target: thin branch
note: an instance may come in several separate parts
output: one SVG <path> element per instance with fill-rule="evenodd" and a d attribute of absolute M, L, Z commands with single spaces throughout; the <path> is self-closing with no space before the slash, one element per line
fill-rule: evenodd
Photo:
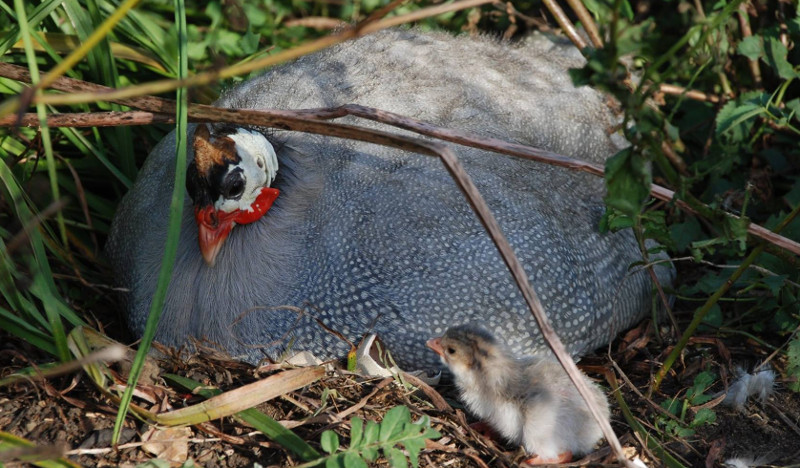
<path fill-rule="evenodd" d="M 718 96 L 701 92 L 702 91 L 690 90 L 680 86 L 663 83 L 659 85 L 659 91 L 664 94 L 671 95 L 684 96 L 691 99 L 703 102 L 719 103 L 720 99 Z"/>
<path fill-rule="evenodd" d="M 594 47 L 599 49 L 603 47 L 603 42 L 601 38 L 597 27 L 591 15 L 584 5 L 582 0 L 566 0 L 582 24 Z"/>
<path fill-rule="evenodd" d="M 739 5 L 738 10 L 738 14 L 741 33 L 743 38 L 747 38 L 752 36 L 752 30 L 750 26 L 749 16 L 747 10 L 749 2 L 744 2 Z M 762 76 L 758 59 L 748 59 L 749 66 L 751 75 L 754 81 L 755 87 L 760 88 L 762 84 Z"/>
<path fill-rule="evenodd" d="M 543 149 L 507 142 L 499 139 L 478 137 L 465 132 L 440 127 L 389 112 L 358 105 L 346 105 L 334 108 L 289 111 L 279 110 L 226 109 L 208 105 L 192 104 L 189 109 L 189 119 L 193 122 L 224 122 L 280 128 L 288 130 L 303 131 L 390 145 L 405 150 L 402 138 L 395 141 L 397 145 L 387 143 L 386 135 L 392 134 L 345 125 L 332 126 L 319 122 L 313 122 L 308 119 L 331 119 L 351 115 L 381 122 L 417 133 L 462 145 L 536 161 L 573 170 L 585 172 L 598 176 L 604 176 L 604 169 L 600 165 L 568 157 Z M 175 103 L 171 100 L 150 96 L 139 96 L 131 98 L 110 100 L 112 102 L 156 113 L 174 113 Z M 800 256 L 800 243 L 779 235 L 757 224 L 750 223 L 746 229 L 749 234 Z M 112 88 L 75 79 L 62 77 L 53 84 L 53 88 L 65 92 L 86 92 L 103 94 Z M 652 184 L 650 195 L 660 200 L 675 203 L 679 208 L 698 216 L 699 212 L 682 200 L 673 200 L 675 192 L 659 185 Z M 0 76 L 24 82 L 30 82 L 30 75 L 25 68 L 0 62 Z M 374 134 L 376 139 L 364 139 L 366 134 Z M 732 218 L 739 219 L 734 215 L 725 213 Z"/>
<path fill-rule="evenodd" d="M 116 126 L 147 125 L 155 123 L 175 123 L 174 115 L 141 111 L 116 111 L 113 112 L 71 113 L 47 114 L 47 125 L 52 128 L 61 127 L 105 127 Z M 0 127 L 10 127 L 14 126 L 29 127 L 39 127 L 40 122 L 36 113 L 27 113 L 20 116 L 12 115 L 0 118 Z"/>
<path fill-rule="evenodd" d="M 573 43 L 579 50 L 583 51 L 588 45 L 567 16 L 563 9 L 558 4 L 555 0 L 543 0 L 543 2 L 551 14 L 555 17 L 556 21 Z"/>
<path fill-rule="evenodd" d="M 145 95 L 166 93 L 183 87 L 187 88 L 211 84 L 223 79 L 246 74 L 295 59 L 319 50 L 386 28 L 453 11 L 469 8 L 496 1 L 497 0 L 461 0 L 450 4 L 431 7 L 407 14 L 370 22 L 363 22 L 337 33 L 255 60 L 220 69 L 198 74 L 182 80 L 159 80 L 118 89 L 108 89 L 103 97 L 91 92 L 73 92 L 67 95 L 46 95 L 36 99 L 27 93 L 0 104 L 0 116 L 17 113 L 23 103 L 33 102 L 51 104 L 71 104 L 90 103 L 102 100 L 113 102 Z M 62 77 L 52 83 L 47 83 L 53 87 Z"/>

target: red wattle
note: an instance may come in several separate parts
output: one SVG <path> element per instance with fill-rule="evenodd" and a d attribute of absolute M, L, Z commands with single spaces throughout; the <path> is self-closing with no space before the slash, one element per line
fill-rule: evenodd
<path fill-rule="evenodd" d="M 252 210 L 250 211 L 246 211 L 238 210 L 230 214 L 235 216 L 234 221 L 238 224 L 246 224 L 254 222 L 263 217 L 270 208 L 280 193 L 278 189 L 268 187 L 264 187 L 260 192 L 256 199 L 251 206 Z"/>

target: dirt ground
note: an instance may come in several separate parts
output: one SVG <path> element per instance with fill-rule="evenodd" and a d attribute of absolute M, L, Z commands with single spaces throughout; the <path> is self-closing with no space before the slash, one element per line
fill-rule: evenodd
<path fill-rule="evenodd" d="M 718 467 L 731 458 L 758 459 L 759 465 L 787 466 L 800 464 L 800 395 L 792 393 L 781 380 L 782 361 L 771 362 L 778 375 L 777 392 L 764 402 L 750 400 L 741 411 L 721 405 L 719 395 L 730 383 L 734 366 L 752 366 L 766 359 L 769 350 L 749 341 L 723 341 L 699 337 L 689 347 L 676 371 L 666 378 L 660 390 L 647 398 L 646 394 L 654 373 L 654 362 L 662 362 L 671 347 L 657 339 L 650 325 L 643 324 L 613 344 L 611 356 L 599 353 L 582 359 L 581 366 L 602 385 L 611 399 L 613 426 L 628 457 L 637 458 L 647 466 L 667 466 L 667 458 L 657 447 L 647 446 L 627 422 L 603 375 L 616 365 L 623 397 L 633 416 L 646 431 L 662 442 L 667 454 L 687 467 Z M 0 429 L 35 443 L 38 454 L 59 454 L 80 466 L 134 466 L 159 458 L 171 461 L 161 466 L 177 466 L 190 459 L 197 465 L 212 467 L 289 466 L 301 463 L 296 457 L 260 433 L 230 417 L 195 426 L 155 433 L 148 425 L 129 415 L 120 445 L 110 448 L 110 437 L 117 406 L 97 390 L 85 374 L 77 373 L 46 380 L 25 380 L 0 388 Z M 330 373 L 313 385 L 265 403 L 258 408 L 294 431 L 317 449 L 323 430 L 336 429 L 344 445 L 348 443 L 350 417 L 380 421 L 387 410 L 400 404 L 409 407 L 414 419 L 426 414 L 443 437 L 428 444 L 420 457 L 420 466 L 490 466 L 495 467 L 516 466 L 526 457 L 520 448 L 489 440 L 468 427 L 472 419 L 459 404 L 451 386 L 439 387 L 447 402 L 443 404 L 430 388 L 427 392 L 405 388 L 392 379 L 367 379 L 340 372 Z M 161 371 L 181 375 L 225 391 L 242 386 L 266 375 L 252 366 L 228 360 L 217 352 L 197 355 L 170 356 L 157 361 Z M 0 378 L 38 362 L 47 362 L 47 357 L 14 338 L 0 335 Z M 701 405 L 686 404 L 681 425 L 661 409 L 668 400 L 684 401 L 699 372 L 710 369 L 716 375 L 712 386 L 702 392 L 713 398 Z M 157 377 L 150 392 L 164 399 L 150 406 L 178 408 L 203 400 L 180 389 L 173 389 Z M 619 466 L 605 441 L 594 452 L 574 465 Z M 702 406 L 713 410 L 715 421 L 692 428 L 692 433 L 677 433 L 674 427 L 688 428 L 694 415 Z M 0 459 L 7 466 L 19 466 L 21 453 L 4 453 Z M 165 437 L 176 442 L 169 444 L 143 444 L 143 437 Z M 147 401 L 136 399 L 137 404 L 148 406 Z M 378 466 L 389 466 L 385 459 Z"/>

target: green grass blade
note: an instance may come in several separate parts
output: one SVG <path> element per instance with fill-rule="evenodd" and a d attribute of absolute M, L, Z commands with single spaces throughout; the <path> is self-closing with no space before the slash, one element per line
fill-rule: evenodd
<path fill-rule="evenodd" d="M 37 25 L 61 4 L 61 0 L 45 0 L 38 5 L 33 11 L 27 24 L 31 27 Z M 20 34 L 20 28 L 18 24 L 12 26 L 10 30 L 0 39 L 0 56 L 5 55 L 8 50 L 19 40 Z M 9 14 L 16 19 L 15 15 L 9 10 Z"/>
<path fill-rule="evenodd" d="M 146 357 L 155 335 L 170 281 L 177 249 L 182 218 L 185 185 L 187 141 L 187 120 L 188 97 L 186 88 L 179 88 L 176 97 L 177 109 L 175 137 L 176 141 L 175 175 L 168 226 L 168 235 L 156 290 L 154 295 L 143 335 L 131 369 L 127 387 L 121 399 L 120 406 L 115 423 L 112 444 L 116 444 L 119 438 L 124 420 L 133 396 L 133 392 L 144 365 Z M 184 0 L 175 0 L 175 18 L 178 28 L 179 68 L 179 78 L 184 79 L 188 74 L 187 31 Z"/>
<path fill-rule="evenodd" d="M 111 51 L 111 47 L 107 36 L 104 36 L 86 56 L 89 64 L 89 70 L 93 71 L 92 80 L 115 88 L 120 87 L 119 79 L 115 61 Z M 134 178 L 137 172 L 133 150 L 133 141 L 131 128 L 123 126 L 101 130 L 108 138 L 110 144 L 118 153 L 119 166 L 127 178 Z M 82 43 L 88 41 L 94 31 L 96 25 L 102 24 L 102 20 L 99 16 L 99 11 L 95 2 L 91 0 L 87 1 L 88 11 L 81 6 L 77 0 L 64 0 L 64 6 L 65 10 L 72 21 L 76 32 Z M 109 108 L 116 111 L 123 110 L 123 106 L 112 104 Z"/>
<path fill-rule="evenodd" d="M 282 446 L 291 451 L 306 461 L 313 460 L 321 456 L 316 450 L 293 432 L 286 428 L 269 416 L 255 409 L 249 409 L 238 413 L 236 417 L 251 425 Z M 210 398 L 222 393 L 219 389 L 202 388 L 202 384 L 187 378 L 172 374 L 167 374 L 162 377 L 169 381 L 181 386 L 206 398 Z"/>
<path fill-rule="evenodd" d="M 157 19 L 133 9 L 119 25 L 119 33 L 156 56 L 166 72 L 160 72 L 173 79 L 179 74 L 174 59 L 175 48 L 167 46 L 166 40 L 169 38 L 166 30 L 158 25 Z M 116 6 L 111 3 L 103 1 L 99 5 L 108 15 L 115 10 Z"/>
<path fill-rule="evenodd" d="M 7 450 L 23 448 L 32 449 L 30 454 L 26 457 L 21 459 L 21 461 L 26 461 L 31 464 L 45 468 L 79 468 L 79 466 L 68 460 L 57 456 L 50 456 L 45 452 L 49 451 L 45 448 L 38 450 L 35 444 L 25 439 L 4 431 L 0 431 L 0 455 Z M 41 459 L 43 455 L 45 459 Z"/>
<path fill-rule="evenodd" d="M 106 133 L 111 133 L 109 140 L 117 153 L 117 160 L 122 171 L 131 179 L 135 178 L 137 171 L 134 150 L 133 134 L 129 126 L 118 126 L 111 129 L 105 129 Z M 103 82 L 116 88 L 121 87 L 116 61 L 112 53 L 111 45 L 107 35 L 92 51 L 93 55 L 99 53 L 98 59 Z M 102 24 L 100 11 L 95 0 L 87 0 L 86 2 L 91 20 L 95 24 Z M 117 104 L 111 104 L 111 110 L 116 111 L 128 110 L 128 108 Z"/>
<path fill-rule="evenodd" d="M 40 231 L 32 228 L 28 233 L 30 245 L 33 253 L 35 264 L 33 268 L 35 272 L 34 277 L 40 287 L 45 288 L 53 299 L 48 299 L 49 304 L 61 301 L 56 297 L 57 293 L 45 251 Z M 34 216 L 28 207 L 22 190 L 9 168 L 4 161 L 0 160 L 0 181 L 7 194 L 7 200 L 11 200 L 16 215 L 22 225 L 27 225 Z M 60 315 L 57 316 L 59 311 L 63 311 L 63 307 L 57 310 L 53 307 L 46 307 L 45 311 L 49 326 L 52 330 L 58 357 L 62 360 L 68 360 L 70 356 L 66 344 L 66 337 Z M 3 255 L 7 256 L 4 248 Z M 69 318 L 76 319 L 74 315 Z"/>
<path fill-rule="evenodd" d="M 4 308 L 0 308 L 0 329 L 20 338 L 42 350 L 53 355 L 57 355 L 57 350 L 53 343 L 52 339 L 39 330 L 32 326 L 27 322 Z"/>
<path fill-rule="evenodd" d="M 52 149 L 52 143 L 47 125 L 46 109 L 44 105 L 37 103 L 36 108 L 40 123 L 42 144 L 44 146 L 53 201 L 56 202 L 60 199 L 59 189 L 56 175 L 55 160 Z M 15 0 L 14 2 L 17 13 L 20 30 L 25 47 L 25 51 L 29 69 L 31 74 L 31 80 L 34 87 L 39 81 L 39 72 L 25 9 L 22 0 Z M 62 243 L 65 247 L 68 245 L 66 230 L 64 223 L 63 213 L 59 210 L 56 215 L 56 218 Z"/>

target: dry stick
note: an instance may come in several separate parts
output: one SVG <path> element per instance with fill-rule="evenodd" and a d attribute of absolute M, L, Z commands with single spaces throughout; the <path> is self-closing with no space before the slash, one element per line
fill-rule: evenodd
<path fill-rule="evenodd" d="M 222 121 L 216 113 L 224 111 L 232 123 L 251 124 L 281 128 L 288 130 L 303 131 L 310 118 L 329 119 L 352 115 L 384 123 L 454 143 L 518 157 L 599 176 L 604 176 L 604 170 L 600 165 L 564 156 L 550 151 L 491 138 L 477 137 L 464 132 L 439 127 L 381 110 L 352 104 L 330 109 L 317 109 L 293 111 L 230 109 L 195 104 L 190 107 L 189 115 L 191 122 L 217 122 Z M 115 123 L 110 121 L 112 113 L 92 113 L 88 114 L 51 114 L 53 126 L 93 126 L 92 121 L 107 126 Z M 800 244 L 751 222 L 746 230 L 749 234 L 800 256 Z M 171 117 L 155 115 L 145 112 L 122 112 L 115 125 L 137 125 L 153 122 L 168 123 L 174 121 Z M 171 112 L 172 101 L 150 98 L 113 101 L 134 107 L 159 109 L 152 112 Z M 673 200 L 675 192 L 653 183 L 650 195 L 665 202 L 674 202 L 682 209 L 695 215 L 699 213 L 683 200 Z M 23 122 L 33 122 L 36 114 L 24 114 Z M 0 126 L 11 126 L 10 118 L 0 119 Z M 8 64 L 0 64 L 0 76 L 4 75 L 4 68 Z M 66 125 L 69 119 L 74 119 L 75 125 Z M 296 125 L 283 125 L 292 120 Z M 725 213 L 730 217 L 738 219 L 735 215 Z M 342 134 L 333 136 L 348 136 Z"/>
<path fill-rule="evenodd" d="M 107 88 L 105 100 L 115 102 L 120 99 L 134 98 L 138 96 L 170 92 L 182 87 L 192 87 L 214 83 L 222 79 L 242 75 L 297 58 L 382 29 L 453 11 L 469 8 L 496 1 L 497 0 L 462 0 L 449 4 L 430 7 L 407 14 L 371 22 L 363 22 L 337 33 L 262 58 L 221 69 L 199 74 L 180 80 L 160 80 L 118 89 Z M 50 104 L 71 104 L 90 103 L 98 101 L 99 97 L 91 93 L 74 92 L 69 95 L 52 95 L 39 97 L 34 102 Z M 34 100 L 33 94 L 27 91 L 0 104 L 0 116 L 18 112 L 22 104 L 26 105 Z M 48 83 L 51 87 L 56 88 L 54 84 Z"/>
<path fill-rule="evenodd" d="M 707 102 L 716 103 L 720 102 L 720 98 L 718 96 L 695 90 L 688 90 L 685 88 L 680 86 L 663 83 L 659 85 L 659 91 L 665 94 L 670 95 L 684 96 L 691 99 L 703 102 Z"/>
<path fill-rule="evenodd" d="M 465 132 L 439 127 L 392 113 L 358 105 L 346 105 L 339 108 L 348 115 L 352 115 L 374 120 L 428 136 L 463 145 L 500 153 L 601 176 L 604 176 L 604 169 L 599 165 L 564 156 L 547 150 L 507 142 L 493 138 L 476 137 Z M 800 256 L 800 244 L 777 234 L 761 226 L 751 223 L 747 227 L 747 232 L 752 235 Z M 663 201 L 670 202 L 674 201 L 679 207 L 693 214 L 698 215 L 697 211 L 682 200 L 673 200 L 675 192 L 653 183 L 650 194 L 654 197 Z M 740 219 L 736 216 L 726 213 L 726 215 L 736 219 Z M 303 111 L 307 113 L 312 111 Z"/>
<path fill-rule="evenodd" d="M 738 10 L 738 14 L 741 33 L 743 38 L 748 38 L 752 36 L 752 31 L 750 26 L 749 17 L 747 10 L 747 1 L 739 5 Z M 762 79 L 760 65 L 758 59 L 748 59 L 749 66 L 751 75 L 754 81 L 755 88 L 760 88 L 762 84 Z"/>
<path fill-rule="evenodd" d="M 318 109 L 291 111 L 271 110 L 224 109 L 212 106 L 195 104 L 190 106 L 189 117 L 194 122 L 213 122 L 224 121 L 215 114 L 225 112 L 231 123 L 252 124 L 302 131 L 308 122 L 307 118 L 328 119 L 351 115 L 381 122 L 428 136 L 463 145 L 532 160 L 600 176 L 604 176 L 604 169 L 599 165 L 564 156 L 553 152 L 533 147 L 511 143 L 499 139 L 477 137 L 465 132 L 440 127 L 389 112 L 353 104 L 331 109 Z M 174 113 L 175 103 L 171 100 L 150 96 L 141 96 L 124 99 L 111 99 L 112 102 L 156 113 Z M 746 230 L 749 234 L 800 256 L 800 244 L 751 222 Z M 75 79 L 62 77 L 53 84 L 52 88 L 66 92 L 88 92 L 96 94 L 108 94 L 111 88 Z M 673 200 L 674 192 L 666 188 L 652 184 L 650 195 L 665 202 L 675 202 L 677 206 L 695 215 L 700 214 L 683 200 Z M 30 82 L 30 76 L 26 68 L 0 62 L 0 76 L 24 82 Z M 289 121 L 294 122 L 293 126 L 285 125 Z M 730 217 L 738 219 L 735 215 L 725 213 Z"/>
<path fill-rule="evenodd" d="M 591 15 L 584 5 L 582 0 L 566 0 L 582 24 L 594 47 L 599 49 L 603 47 L 603 43 L 596 25 Z"/>
<path fill-rule="evenodd" d="M 543 0 L 543 2 L 546 6 L 548 10 L 555 18 L 560 27 L 562 28 L 573 43 L 579 50 L 583 50 L 588 46 L 584 39 L 580 35 L 563 10 L 556 2 L 555 0 Z"/>
<path fill-rule="evenodd" d="M 59 127 L 106 127 L 113 126 L 146 125 L 157 123 L 175 123 L 175 115 L 140 111 L 75 113 L 48 114 L 47 125 L 52 128 Z M 41 124 L 35 113 L 28 113 L 21 116 L 11 115 L 0 118 L 0 127 L 20 126 L 25 127 L 37 127 Z"/>

